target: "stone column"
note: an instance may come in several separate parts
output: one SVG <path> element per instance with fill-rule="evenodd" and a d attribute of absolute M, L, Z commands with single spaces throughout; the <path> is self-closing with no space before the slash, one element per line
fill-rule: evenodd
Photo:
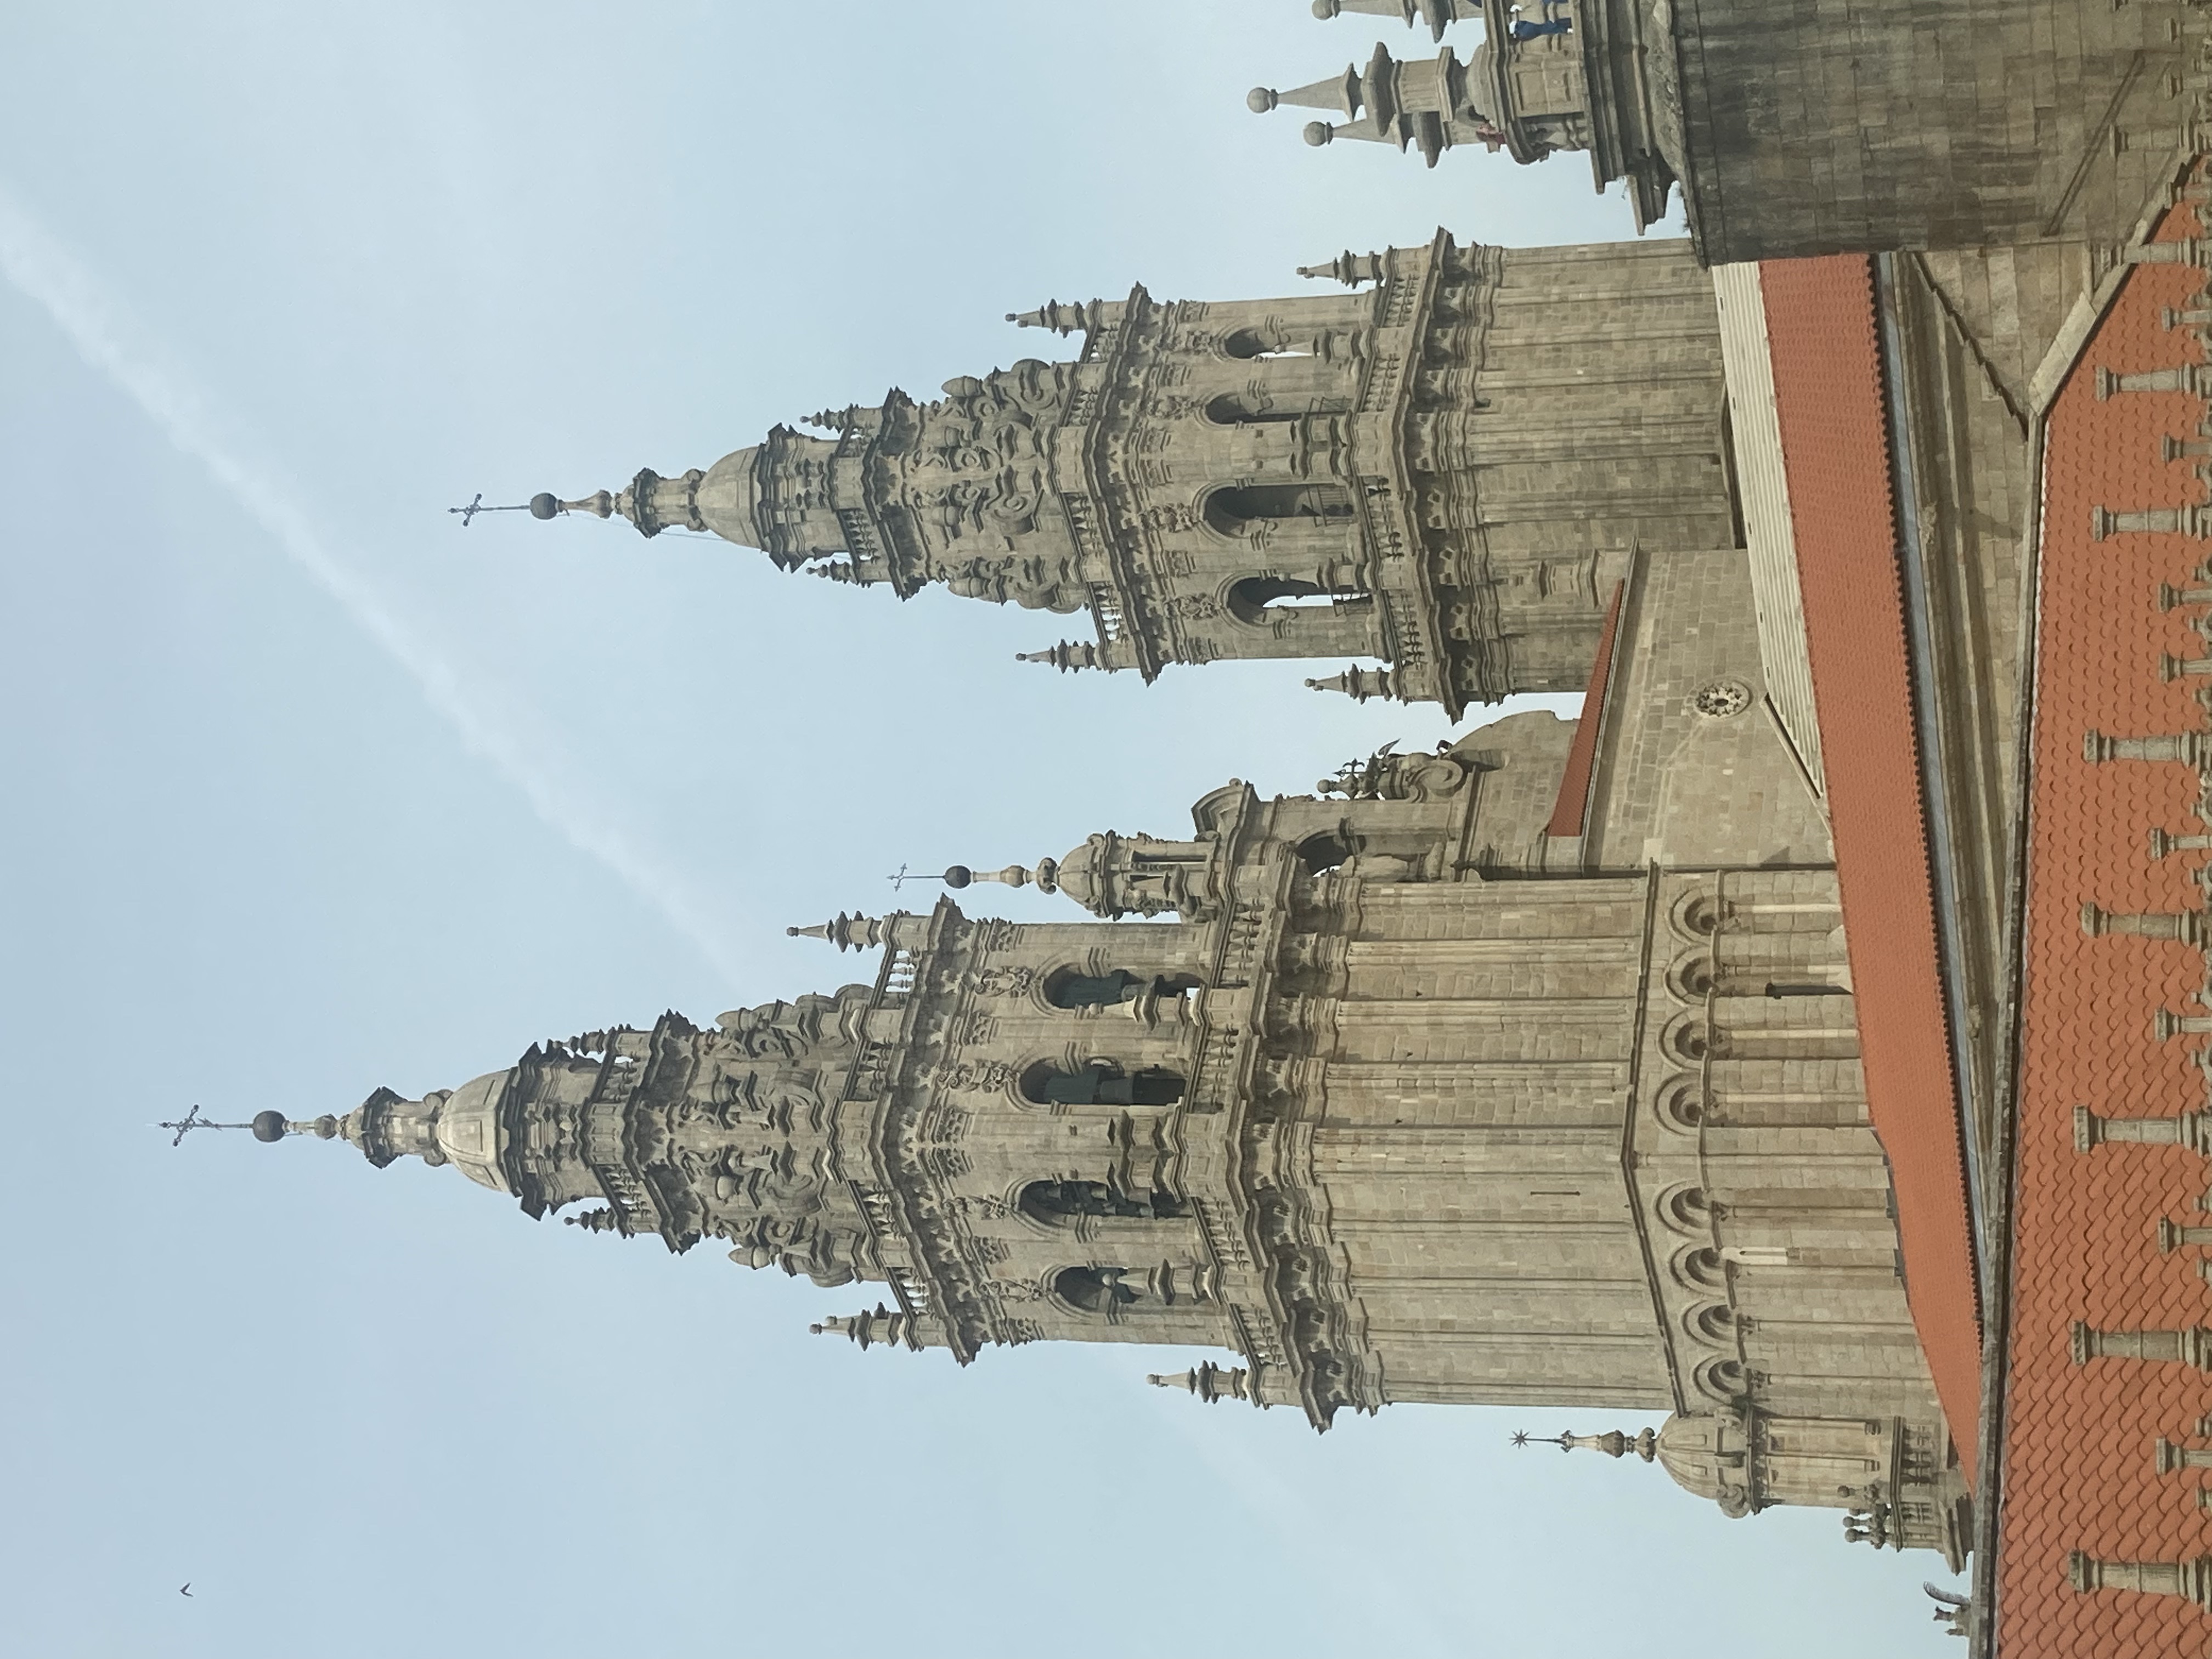
<path fill-rule="evenodd" d="M 2201 949 L 2212 937 L 2212 926 L 2204 912 L 2158 913 L 2112 913 L 2093 903 L 2083 903 L 2079 915 L 2083 933 L 2093 939 L 2113 934 L 2185 941 Z"/>
<path fill-rule="evenodd" d="M 2154 860 L 2161 860 L 2176 851 L 2212 849 L 2212 835 L 2195 834 L 2177 835 L 2154 827 L 2149 833 L 2150 856 Z"/>
<path fill-rule="evenodd" d="M 2157 1473 L 2162 1475 L 2172 1474 L 2181 1469 L 2212 1468 L 2212 1449 L 2191 1449 L 2181 1447 L 2161 1437 L 2154 1442 L 2154 1462 Z"/>
<path fill-rule="evenodd" d="M 2069 1556 L 2069 1577 L 2072 1588 L 2081 1593 L 2112 1589 L 2184 1597 L 2207 1611 L 2212 1611 L 2212 1556 L 2177 1562 L 2105 1560 L 2076 1550 Z"/>
<path fill-rule="evenodd" d="M 2117 511 L 2100 505 L 2092 508 L 2092 538 L 2100 542 L 2112 535 L 2125 533 L 2179 533 L 2200 538 L 2212 534 L 2212 512 L 2198 507 Z"/>
<path fill-rule="evenodd" d="M 2135 738 L 2112 738 L 2091 729 L 2084 737 L 2084 757 L 2092 764 L 2120 760 L 2157 762 L 2179 762 L 2202 768 L 2212 758 L 2212 733 L 2198 732 Z"/>
<path fill-rule="evenodd" d="M 2198 1246 L 2212 1244 L 2212 1226 L 2181 1224 L 2160 1217 L 2156 1223 L 2156 1239 L 2161 1254 L 2170 1254 L 2181 1246 Z"/>
<path fill-rule="evenodd" d="M 2189 1327 L 2174 1329 L 2142 1328 L 2100 1330 L 2077 1321 L 2072 1328 L 2071 1355 L 2077 1366 L 2096 1358 L 2126 1358 L 2183 1364 L 2201 1370 L 2212 1370 L 2212 1328 Z"/>
<path fill-rule="evenodd" d="M 2087 1152 L 2104 1144 L 2183 1145 L 2202 1155 L 2212 1156 L 2212 1115 L 2199 1111 L 2165 1117 L 2124 1117 L 2099 1115 L 2085 1105 L 2075 1108 L 2075 1146 L 2077 1152 Z"/>

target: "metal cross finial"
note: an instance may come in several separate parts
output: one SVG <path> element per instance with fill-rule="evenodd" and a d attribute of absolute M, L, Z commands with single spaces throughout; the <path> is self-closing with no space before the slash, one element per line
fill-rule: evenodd
<path fill-rule="evenodd" d="M 529 510 L 527 504 L 486 506 L 482 503 L 482 492 L 477 492 L 471 502 L 464 507 L 453 507 L 447 509 L 449 514 L 458 514 L 463 518 L 463 527 L 466 528 L 477 514 L 488 512 Z"/>
<path fill-rule="evenodd" d="M 173 1147 L 179 1146 L 187 1134 L 195 1129 L 240 1129 L 252 1127 L 249 1124 L 217 1123 L 200 1116 L 200 1107 L 195 1103 L 184 1120 L 161 1122 L 155 1127 L 176 1132 L 172 1142 Z"/>
<path fill-rule="evenodd" d="M 912 872 L 908 862 L 902 862 L 898 871 L 886 878 L 896 890 L 902 890 L 904 883 L 908 880 L 927 881 L 942 879 L 938 876 Z"/>

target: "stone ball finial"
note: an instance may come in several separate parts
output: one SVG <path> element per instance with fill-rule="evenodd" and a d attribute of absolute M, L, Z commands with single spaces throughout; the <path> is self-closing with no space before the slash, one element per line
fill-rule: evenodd
<path fill-rule="evenodd" d="M 1329 21 L 1340 15 L 1341 11 L 1341 0 L 1312 0 L 1310 9 L 1312 15 L 1321 21 Z"/>
<path fill-rule="evenodd" d="M 948 867 L 942 878 L 943 884 L 949 889 L 957 890 L 969 886 L 974 879 L 974 872 L 967 866 L 957 864 Z"/>
<path fill-rule="evenodd" d="M 265 1110 L 256 1115 L 251 1123 L 252 1133 L 257 1139 L 265 1143 L 277 1142 L 285 1138 L 288 1121 L 281 1111 Z"/>
<path fill-rule="evenodd" d="M 1247 106 L 1253 113 L 1265 113 L 1275 109 L 1279 100 L 1277 92 L 1265 87 L 1255 87 L 1247 95 Z"/>
<path fill-rule="evenodd" d="M 550 520 L 559 514 L 559 501 L 551 492 L 541 492 L 532 496 L 529 503 L 529 509 L 533 518 L 542 520 Z"/>
<path fill-rule="evenodd" d="M 1328 123 L 1316 120 L 1307 124 L 1303 130 L 1304 143 L 1312 147 L 1322 147 L 1331 143 L 1334 135 L 1334 128 Z"/>

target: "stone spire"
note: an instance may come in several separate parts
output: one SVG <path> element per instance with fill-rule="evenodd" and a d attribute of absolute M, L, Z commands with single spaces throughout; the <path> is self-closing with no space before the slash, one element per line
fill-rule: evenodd
<path fill-rule="evenodd" d="M 1312 0 L 1311 10 L 1314 17 L 1327 21 L 1346 13 L 1397 18 L 1410 27 L 1417 21 L 1427 26 L 1433 40 L 1442 41 L 1445 29 L 1454 22 L 1480 16 L 1480 0 Z"/>
<path fill-rule="evenodd" d="M 1327 111 L 1343 116 L 1342 122 L 1312 121 L 1302 130 L 1309 145 L 1325 146 L 1338 137 L 1395 143 L 1400 149 L 1415 149 L 1432 167 L 1446 150 L 1460 143 L 1480 143 L 1493 150 L 1506 146 L 1510 137 L 1470 96 L 1469 75 L 1488 66 L 1489 46 L 1477 47 L 1474 64 L 1462 65 L 1448 47 L 1433 61 L 1401 64 L 1379 42 L 1364 71 L 1350 65 L 1338 76 L 1284 92 L 1257 87 L 1248 96 L 1248 108 L 1264 114 L 1284 104 Z"/>
<path fill-rule="evenodd" d="M 832 1316 L 808 1327 L 815 1335 L 842 1334 L 864 1350 L 876 1344 L 902 1346 L 917 1352 L 923 1345 L 915 1329 L 913 1317 L 902 1311 L 894 1312 L 879 1303 L 874 1309 L 849 1317 Z"/>
<path fill-rule="evenodd" d="M 1242 1368 L 1224 1368 L 1206 1361 L 1192 1370 L 1173 1375 L 1148 1374 L 1146 1381 L 1155 1387 L 1183 1389 L 1206 1404 L 1213 1404 L 1226 1397 L 1257 1404 L 1250 1388 L 1248 1371 Z"/>
<path fill-rule="evenodd" d="M 1400 62 L 1380 43 L 1364 69 L 1348 65 L 1340 75 L 1285 92 L 1257 87 L 1248 95 L 1248 108 L 1262 114 L 1285 104 L 1328 112 L 1341 118 L 1307 123 L 1304 142 L 1320 148 L 1339 138 L 1387 143 L 1419 152 L 1431 167 L 1450 149 L 1477 145 L 1528 165 L 1562 151 L 1588 151 L 1598 186 L 1626 178 L 1638 231 L 1664 217 L 1671 188 L 1682 170 L 1681 115 L 1673 88 L 1674 41 L 1635 8 L 1615 10 L 1580 0 L 1548 0 L 1503 27 L 1494 25 L 1463 62 L 1447 47 L 1431 61 Z M 1437 40 L 1449 22 L 1476 13 L 1471 0 L 1316 0 L 1315 15 L 1327 19 L 1352 10 L 1426 21 Z M 1647 26 L 1661 32 L 1648 47 L 1641 34 Z"/>
<path fill-rule="evenodd" d="M 1354 694 L 1440 702 L 1450 714 L 1518 692 L 1575 692 L 1585 686 L 1610 595 L 1639 552 L 1731 545 L 1718 322 L 1711 280 L 1683 248 L 1518 250 L 1460 245 L 1442 233 L 1428 246 L 1352 254 L 1308 270 L 1346 289 L 1227 301 L 1052 300 L 1012 321 L 1080 342 L 1070 362 L 1024 358 L 981 375 L 954 375 L 926 400 L 892 388 L 875 404 L 818 410 L 813 433 L 778 425 L 760 442 L 675 477 L 641 471 L 625 490 L 531 504 L 539 516 L 622 517 L 642 533 L 710 533 L 836 583 L 913 596 L 929 587 L 1091 623 L 1023 659 L 1060 669 L 1138 672 L 1231 659 L 1382 660 L 1345 686 Z M 1436 67 L 1397 65 L 1383 53 L 1366 70 L 1260 101 L 1304 99 L 1408 145 L 1437 137 Z"/>
<path fill-rule="evenodd" d="M 612 492 L 603 489 L 574 500 L 564 500 L 542 492 L 530 501 L 531 515 L 544 521 L 574 514 L 605 520 L 619 515 L 649 538 L 670 529 L 717 535 L 749 544 L 757 542 L 754 450 L 740 450 L 705 471 L 695 468 L 676 477 L 665 477 L 647 468 L 640 471 L 624 489 Z"/>
<path fill-rule="evenodd" d="M 1364 669 L 1354 664 L 1338 675 L 1326 678 L 1308 678 L 1304 684 L 1310 690 L 1342 692 L 1361 703 L 1376 696 L 1392 700 L 1403 696 L 1398 674 L 1390 667 Z"/>
<path fill-rule="evenodd" d="M 1523 1448 L 1535 1441 L 1557 1445 L 1564 1451 L 1591 1449 L 1617 1460 L 1631 1453 L 1649 1464 L 1656 1457 L 1657 1437 L 1656 1431 L 1647 1427 L 1632 1435 L 1617 1430 L 1596 1435 L 1577 1435 L 1568 1431 L 1553 1437 L 1532 1437 L 1524 1431 L 1513 1435 L 1513 1445 Z"/>
<path fill-rule="evenodd" d="M 1064 303 L 1054 300 L 1047 301 L 1043 306 L 1026 313 L 1008 313 L 1004 320 L 1020 327 L 1047 329 L 1062 337 L 1077 331 L 1091 331 L 1102 325 L 1106 302 L 1096 299 L 1084 303 Z"/>
<path fill-rule="evenodd" d="M 658 1235 L 678 1254 L 708 1237 L 723 1238 L 744 1266 L 777 1266 L 828 1286 L 883 1276 L 847 1184 L 827 1173 L 832 1124 L 823 1101 L 836 1093 L 855 1053 L 854 1030 L 866 988 L 850 987 L 836 997 L 812 996 L 724 1013 L 708 1031 L 670 1013 L 647 1031 L 617 1026 L 532 1047 L 514 1066 L 412 1101 L 382 1088 L 346 1115 L 295 1122 L 265 1111 L 252 1125 L 257 1139 L 270 1142 L 297 1134 L 349 1141 L 379 1168 L 410 1156 L 433 1165 L 453 1164 L 477 1184 L 515 1197 L 525 1212 L 539 1219 L 574 1204 L 592 1206 L 563 1219 L 588 1231 Z M 842 931 L 849 947 L 893 939 L 902 920 L 842 917 L 819 932 Z"/>
<path fill-rule="evenodd" d="M 1309 279 L 1332 279 L 1349 288 L 1356 288 L 1366 283 L 1381 282 L 1389 274 L 1388 263 L 1381 253 L 1371 252 L 1363 255 L 1353 254 L 1348 248 L 1327 264 L 1297 267 L 1297 275 Z"/>
<path fill-rule="evenodd" d="M 1094 644 L 1063 641 L 1048 649 L 1037 653 L 1018 653 L 1016 660 L 1054 665 L 1061 673 L 1101 667 L 1097 648 Z"/>
<path fill-rule="evenodd" d="M 882 945 L 886 936 L 884 921 L 860 915 L 848 915 L 841 912 L 833 921 L 809 927 L 790 927 L 786 929 L 787 937 L 818 939 L 835 944 L 841 951 L 870 949 Z"/>

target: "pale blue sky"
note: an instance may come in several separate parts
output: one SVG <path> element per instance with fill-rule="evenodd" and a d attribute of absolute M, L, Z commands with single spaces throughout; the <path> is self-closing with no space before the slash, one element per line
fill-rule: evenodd
<path fill-rule="evenodd" d="M 1310 81 L 1372 48 L 1373 20 L 1314 23 L 1301 0 L 1006 3 L 71 4 L 0 13 L 0 470 L 12 508 L 0 682 L 7 1126 L 18 1179 L 2 1278 L 0 1597 L 17 1651 L 49 1656 L 975 1654 L 1900 1655 L 1946 1652 L 1915 1586 L 1941 1562 L 1844 1547 L 1831 1513 L 1726 1520 L 1643 1466 L 1505 1449 L 1510 1428 L 1608 1427 L 1601 1414 L 1396 1408 L 1318 1437 L 1291 1413 L 1199 1405 L 1141 1385 L 1152 1353 L 1043 1346 L 952 1364 L 808 1338 L 807 1320 L 874 1300 L 531 1222 L 449 1170 L 369 1168 L 346 1148 L 201 1135 L 175 1152 L 150 1124 L 198 1100 L 218 1118 L 344 1109 L 379 1083 L 416 1093 L 507 1064 L 533 1038 L 835 987 L 851 965 L 781 927 L 888 901 L 887 870 L 1035 859 L 1103 828 L 1176 832 L 1195 797 L 1231 775 L 1288 792 L 1389 737 L 1426 745 L 1436 715 L 1306 693 L 1302 665 L 1064 678 L 1011 659 L 1061 635 L 1060 618 L 832 587 L 721 544 L 507 517 L 461 531 L 443 508 L 703 465 L 784 418 L 987 368 L 1054 343 L 998 319 L 1048 297 L 1292 292 L 1294 264 L 1433 234 L 1528 244 L 1626 234 L 1581 165 L 1456 157 L 1434 173 L 1379 148 L 1304 149 L 1295 116 L 1246 113 L 1247 87 Z"/>

